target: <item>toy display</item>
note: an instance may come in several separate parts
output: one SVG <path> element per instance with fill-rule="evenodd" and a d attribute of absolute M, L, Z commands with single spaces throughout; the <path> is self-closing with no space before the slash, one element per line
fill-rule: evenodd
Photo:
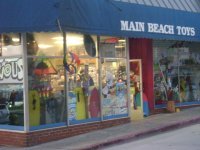
<path fill-rule="evenodd" d="M 68 105 L 68 115 L 69 121 L 72 121 L 77 119 L 76 106 L 77 105 L 76 102 L 76 94 L 74 92 L 70 92 L 68 93 L 69 97 L 69 98 L 68 102 L 69 100 Z"/>
<path fill-rule="evenodd" d="M 103 116 L 106 117 L 111 117 L 117 115 L 123 114 L 127 114 L 128 112 L 128 105 L 127 96 L 126 77 L 126 69 L 120 65 L 118 66 L 113 63 L 111 63 L 115 65 L 114 66 L 110 65 L 110 67 L 108 62 L 105 62 L 105 66 L 102 69 L 104 73 L 104 77 L 102 81 L 103 81 L 102 87 L 103 105 Z"/>
<path fill-rule="evenodd" d="M 198 53 L 195 51 L 193 51 L 187 47 L 175 47 L 171 48 L 171 47 L 166 50 L 162 49 L 155 49 L 156 53 L 156 57 L 157 59 L 154 63 L 154 82 L 155 104 L 157 105 L 162 104 L 166 104 L 168 100 L 169 101 L 172 100 L 176 103 L 183 102 L 187 102 L 198 101 L 199 93 L 199 87 L 198 83 L 200 82 L 198 77 L 199 75 L 199 67 L 200 63 L 199 62 L 200 58 Z"/>
<path fill-rule="evenodd" d="M 84 96 L 83 89 L 81 87 L 77 87 L 75 88 L 76 100 L 77 98 L 76 105 L 76 119 L 79 120 L 86 119 L 86 108 L 85 106 L 86 104 Z"/>
<path fill-rule="evenodd" d="M 90 96 L 88 97 L 89 101 L 88 99 L 89 103 L 89 117 L 93 118 L 96 117 L 100 117 L 100 98 L 98 90 L 96 87 L 91 87 L 90 92 Z"/>
<path fill-rule="evenodd" d="M 80 65 L 76 71 L 72 75 L 72 72 L 68 72 L 68 90 L 69 88 L 68 97 L 68 114 L 69 120 L 71 124 L 76 123 L 83 120 L 87 121 L 87 120 L 100 117 L 100 98 L 99 91 L 96 85 L 97 85 L 98 81 L 94 81 L 93 79 L 95 79 L 97 75 L 95 72 L 95 68 L 94 64 L 91 64 L 85 63 L 80 62 Z"/>
<path fill-rule="evenodd" d="M 36 90 L 32 90 L 30 91 L 29 92 L 29 115 L 31 119 L 30 120 L 30 126 L 35 126 L 40 125 L 40 98 L 39 94 Z"/>

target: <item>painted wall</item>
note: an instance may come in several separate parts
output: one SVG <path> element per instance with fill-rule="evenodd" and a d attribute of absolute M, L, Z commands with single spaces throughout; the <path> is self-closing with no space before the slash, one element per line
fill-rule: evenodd
<path fill-rule="evenodd" d="M 142 61 L 142 71 L 143 87 L 143 91 L 147 96 L 148 101 L 150 110 L 154 110 L 154 104 L 153 87 L 153 50 L 152 41 L 151 39 L 137 38 L 130 38 L 129 41 L 129 51 L 130 59 L 141 59 Z"/>

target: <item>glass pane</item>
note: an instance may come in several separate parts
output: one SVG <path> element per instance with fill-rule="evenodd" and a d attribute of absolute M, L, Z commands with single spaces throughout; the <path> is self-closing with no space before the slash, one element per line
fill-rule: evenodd
<path fill-rule="evenodd" d="M 126 59 L 110 59 L 102 58 L 102 87 L 103 107 L 103 115 L 104 119 L 110 119 L 117 116 L 118 116 L 129 113 L 128 112 L 128 108 L 127 89 L 127 76 Z"/>
<path fill-rule="evenodd" d="M 78 34 L 72 33 L 68 33 L 66 37 L 67 48 L 68 52 L 70 52 L 74 53 L 79 56 L 82 57 L 86 56 L 87 57 L 94 57 L 98 56 L 97 49 L 97 36 Z"/>
<path fill-rule="evenodd" d="M 11 58 L 7 59 L 0 59 L 0 124 L 7 124 L 12 125 L 23 126 L 24 122 L 23 102 L 23 63 L 21 58 Z"/>
<path fill-rule="evenodd" d="M 181 102 L 200 102 L 200 61 L 200 52 L 199 48 L 200 44 L 191 43 L 188 47 L 179 48 L 179 56 L 180 64 L 179 68 L 180 72 L 180 92 Z"/>
<path fill-rule="evenodd" d="M 181 102 L 185 105 L 199 103 L 199 95 L 200 84 L 199 75 L 200 57 L 200 53 L 199 49 L 200 43 L 191 42 L 171 41 L 154 41 L 154 87 L 155 105 L 164 104 L 169 100 L 173 100 L 177 103 Z"/>
<path fill-rule="evenodd" d="M 99 88 L 98 77 L 99 79 L 98 72 L 98 59 L 95 58 L 91 59 L 83 58 L 81 59 L 80 60 L 80 64 L 81 65 L 76 68 L 77 71 L 73 73 L 67 71 L 68 79 L 68 110 L 69 116 L 68 114 L 70 124 L 77 124 L 85 122 L 97 121 L 100 120 L 100 101 Z"/>
<path fill-rule="evenodd" d="M 101 37 L 100 40 L 100 48 L 101 56 L 104 57 L 109 57 L 113 58 L 118 57 L 126 57 L 126 40 L 122 38 L 114 37 Z"/>
<path fill-rule="evenodd" d="M 95 36 L 70 33 L 67 36 L 67 50 L 65 68 L 68 78 L 68 94 L 67 92 L 68 98 L 68 118 L 70 124 L 78 124 L 86 122 L 99 121 L 100 119 L 100 103 L 99 86 L 98 63 L 98 59 L 95 57 L 98 55 L 96 46 L 97 44 L 97 37 Z"/>
<path fill-rule="evenodd" d="M 178 57 L 178 53 L 177 49 L 172 48 L 166 49 L 159 48 L 155 48 L 154 51 L 154 90 L 155 104 L 164 104 L 168 101 L 166 100 L 174 100 L 178 101 L 179 100 L 178 93 L 179 84 L 178 81 L 178 62 L 179 58 Z"/>
<path fill-rule="evenodd" d="M 29 100 L 30 122 L 30 126 L 38 126 L 38 125 L 54 123 L 63 122 L 65 119 L 65 106 L 66 106 L 64 98 L 64 82 L 65 78 L 64 77 L 63 58 L 29 58 L 28 61 L 28 69 L 29 91 Z"/>
<path fill-rule="evenodd" d="M 141 62 L 136 60 L 132 60 L 131 62 L 130 60 L 130 93 L 131 107 L 131 111 L 132 109 L 137 110 L 142 110 L 142 105 L 141 94 L 141 87 L 142 81 L 140 81 L 141 79 Z M 142 111 L 140 112 L 144 113 Z M 140 115 L 139 112 L 138 115 Z M 143 117 L 143 114 L 142 115 Z"/>
<path fill-rule="evenodd" d="M 1 84 L 0 89 L 0 124 L 6 124 L 19 126 L 23 126 L 24 124 L 24 114 L 23 92 L 23 84 L 19 84 L 15 83 L 17 84 Z"/>
<path fill-rule="evenodd" d="M 23 53 L 23 51 L 21 41 L 21 35 L 16 33 L 14 35 L 14 33 L 12 34 L 1 34 L 0 37 L 0 56 L 11 56 L 22 55 Z"/>
<path fill-rule="evenodd" d="M 27 33 L 27 51 L 28 55 L 37 56 L 62 56 L 63 52 L 63 38 L 61 33 L 57 33 L 53 32 L 55 33 Z"/>

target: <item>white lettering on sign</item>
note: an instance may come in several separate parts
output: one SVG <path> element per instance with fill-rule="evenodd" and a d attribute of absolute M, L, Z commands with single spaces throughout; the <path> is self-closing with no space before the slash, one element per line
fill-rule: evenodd
<path fill-rule="evenodd" d="M 121 30 L 130 31 L 137 31 L 144 32 L 145 30 L 144 22 L 137 22 L 129 21 L 131 22 L 127 21 L 122 21 L 121 19 Z"/>
<path fill-rule="evenodd" d="M 120 20 L 121 26 L 121 31 L 130 31 L 145 32 L 145 31 L 149 33 L 169 34 L 173 35 L 174 34 L 180 35 L 183 36 L 194 36 L 196 35 L 195 30 L 195 28 L 193 27 L 180 26 L 176 26 L 168 24 L 164 24 L 152 23 L 150 22 L 145 24 L 145 22 L 137 22 L 124 20 Z"/>
<path fill-rule="evenodd" d="M 172 25 L 167 25 L 152 23 L 147 23 L 148 25 L 148 32 L 152 33 L 156 33 L 169 34 L 174 34 L 174 26 Z"/>
<path fill-rule="evenodd" d="M 194 36 L 195 36 L 195 28 L 191 27 L 185 27 L 177 26 L 176 28 L 178 33 L 176 34 L 181 35 Z"/>
<path fill-rule="evenodd" d="M 22 59 L 18 58 L 20 59 L 4 59 L 1 61 L 0 62 L 0 81 L 3 80 L 7 79 L 14 80 L 22 81 L 23 79 L 23 64 Z"/>

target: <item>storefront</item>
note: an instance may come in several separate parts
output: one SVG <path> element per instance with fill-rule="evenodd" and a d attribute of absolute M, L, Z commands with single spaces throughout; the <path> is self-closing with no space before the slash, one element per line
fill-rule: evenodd
<path fill-rule="evenodd" d="M 166 107 L 167 100 L 174 100 L 179 107 L 187 105 L 199 105 L 200 85 L 199 77 L 200 57 L 200 40 L 199 21 L 193 22 L 195 18 L 199 18 L 200 14 L 137 5 L 114 1 L 98 1 L 76 0 L 66 1 L 60 0 L 50 1 L 46 0 L 39 2 L 29 1 L 18 2 L 12 6 L 12 0 L 8 0 L 0 5 L 0 11 L 13 10 L 7 14 L 0 15 L 0 20 L 6 20 L 0 24 L 0 104 L 1 108 L 0 125 L 1 144 L 24 146 L 28 146 L 50 141 L 120 124 L 126 123 L 138 116 L 134 116 L 137 112 L 140 117 L 148 116 L 150 111 Z M 32 6 L 30 10 L 27 6 Z M 161 15 L 157 15 L 158 10 Z"/>
<path fill-rule="evenodd" d="M 198 42 L 185 41 L 159 40 L 155 40 L 153 44 L 154 44 L 154 84 L 155 104 L 156 108 L 166 107 L 166 101 L 172 100 L 175 102 L 177 107 L 189 106 L 194 105 L 199 105 L 200 101 L 199 99 L 200 89 L 199 73 L 200 63 L 200 49 L 199 51 L 200 43 Z"/>

